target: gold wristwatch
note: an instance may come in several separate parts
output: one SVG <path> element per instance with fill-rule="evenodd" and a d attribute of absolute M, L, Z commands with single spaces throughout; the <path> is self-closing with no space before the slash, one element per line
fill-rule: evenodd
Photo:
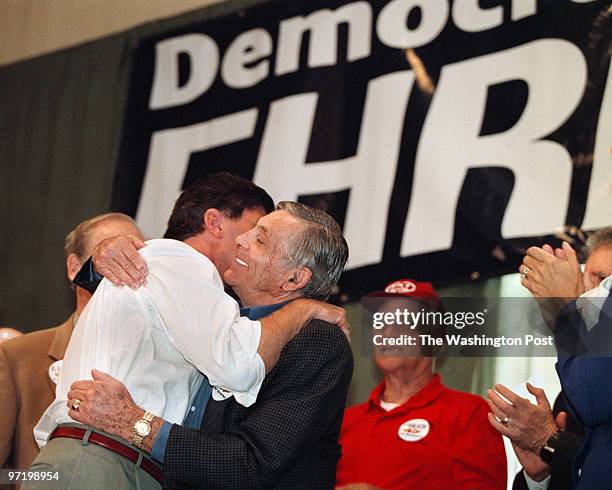
<path fill-rule="evenodd" d="M 136 422 L 133 427 L 134 436 L 132 440 L 132 444 L 140 449 L 142 447 L 142 443 L 145 437 L 149 435 L 151 431 L 151 423 L 156 416 L 150 412 L 146 411 L 141 419 Z"/>

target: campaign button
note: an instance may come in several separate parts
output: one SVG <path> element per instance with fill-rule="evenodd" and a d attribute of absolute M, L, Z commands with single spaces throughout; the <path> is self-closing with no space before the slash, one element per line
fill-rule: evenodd
<path fill-rule="evenodd" d="M 403 440 L 407 442 L 414 442 L 418 441 L 422 439 L 428 435 L 430 429 L 430 425 L 428 421 L 424 419 L 412 419 L 405 422 L 399 427 L 398 432 L 399 437 Z"/>
<path fill-rule="evenodd" d="M 62 360 L 58 360 L 51 364 L 48 371 L 50 379 L 52 380 L 54 384 L 58 384 L 61 373 L 61 370 L 63 362 Z"/>

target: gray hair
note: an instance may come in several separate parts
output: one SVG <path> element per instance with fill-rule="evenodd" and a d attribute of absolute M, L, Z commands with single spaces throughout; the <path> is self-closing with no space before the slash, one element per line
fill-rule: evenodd
<path fill-rule="evenodd" d="M 138 228 L 134 220 L 129 216 L 122 213 L 106 213 L 88 219 L 80 223 L 66 236 L 64 250 L 67 257 L 75 253 L 83 263 L 89 257 L 90 253 L 90 248 L 89 239 L 93 230 L 97 224 L 107 220 L 123 220 L 130 223 L 137 229 Z"/>
<path fill-rule="evenodd" d="M 281 201 L 275 209 L 285 211 L 303 221 L 306 225 L 303 232 L 292 241 L 287 248 L 287 253 L 291 266 L 306 266 L 312 271 L 312 278 L 301 291 L 302 296 L 309 298 L 323 300 L 327 299 L 340 278 L 348 257 L 348 247 L 338 223 L 329 215 L 322 210 L 291 201 Z"/>
<path fill-rule="evenodd" d="M 612 226 L 607 226 L 590 235 L 586 241 L 585 251 L 587 256 L 589 256 L 598 249 L 603 246 L 612 246 Z"/>

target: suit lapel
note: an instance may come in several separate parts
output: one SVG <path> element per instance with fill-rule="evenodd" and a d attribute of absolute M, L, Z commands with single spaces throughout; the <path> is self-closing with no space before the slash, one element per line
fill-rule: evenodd
<path fill-rule="evenodd" d="M 56 330 L 48 352 L 49 358 L 49 367 L 55 362 L 63 359 L 74 327 L 75 314 L 73 314 L 61 325 Z M 47 381 L 52 394 L 55 394 L 56 386 L 49 373 L 47 373 Z"/>
<path fill-rule="evenodd" d="M 63 359 L 74 327 L 74 319 L 75 315 L 73 313 L 63 324 L 58 327 L 56 331 L 48 353 L 49 357 L 54 361 Z"/>

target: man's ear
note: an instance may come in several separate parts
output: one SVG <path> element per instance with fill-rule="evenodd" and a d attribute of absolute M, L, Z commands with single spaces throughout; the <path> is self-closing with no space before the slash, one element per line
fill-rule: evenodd
<path fill-rule="evenodd" d="M 292 269 L 289 271 L 285 280 L 281 287 L 282 290 L 288 292 L 300 290 L 306 286 L 310 280 L 312 276 L 311 270 L 307 267 L 303 266 L 303 267 Z"/>
<path fill-rule="evenodd" d="M 203 226 L 206 231 L 216 238 L 222 238 L 223 234 L 223 220 L 224 216 L 218 209 L 214 208 L 210 208 L 205 211 L 203 218 Z"/>
<path fill-rule="evenodd" d="M 80 270 L 82 266 L 81 262 L 78 256 L 74 252 L 67 257 L 66 265 L 67 267 L 67 275 L 70 281 L 72 281 Z"/>

